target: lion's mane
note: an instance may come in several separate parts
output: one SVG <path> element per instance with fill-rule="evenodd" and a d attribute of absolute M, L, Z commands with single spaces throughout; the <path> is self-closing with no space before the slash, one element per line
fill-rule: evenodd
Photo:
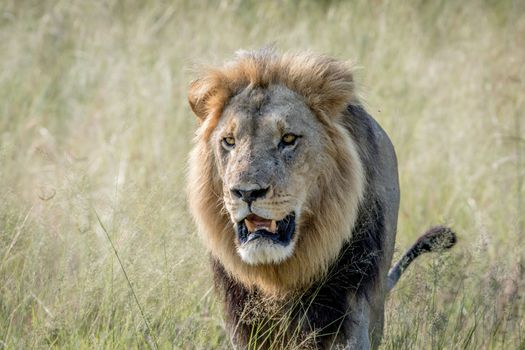
<path fill-rule="evenodd" d="M 328 57 L 308 53 L 278 55 L 272 49 L 254 52 L 240 52 L 235 60 L 220 67 L 204 68 L 200 77 L 190 86 L 189 103 L 201 122 L 189 161 L 188 188 L 190 209 L 206 245 L 213 256 L 233 278 L 249 288 L 256 287 L 268 294 L 279 295 L 309 287 L 326 273 L 328 267 L 337 259 L 343 245 L 350 240 L 365 186 L 364 170 L 356 144 L 342 124 L 342 114 L 349 103 L 357 100 L 355 93 L 351 68 L 346 64 Z M 223 205 L 221 180 L 217 168 L 217 163 L 210 144 L 210 136 L 229 100 L 246 88 L 266 87 L 272 84 L 282 85 L 300 95 L 318 119 L 327 135 L 325 149 L 326 168 L 322 170 L 317 182 L 308 195 L 306 209 L 301 214 L 299 225 L 300 234 L 293 255 L 282 263 L 252 266 L 243 262 L 236 251 L 234 228 Z"/>

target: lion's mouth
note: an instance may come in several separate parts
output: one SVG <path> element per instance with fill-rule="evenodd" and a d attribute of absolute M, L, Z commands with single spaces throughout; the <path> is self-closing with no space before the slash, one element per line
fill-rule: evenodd
<path fill-rule="evenodd" d="M 295 231 L 295 213 L 291 213 L 283 219 L 278 221 L 260 217 L 254 214 L 249 215 L 243 220 L 237 223 L 237 232 L 240 243 L 243 244 L 259 239 L 266 239 L 270 240 L 274 243 L 280 244 L 285 246 L 289 244 Z"/>

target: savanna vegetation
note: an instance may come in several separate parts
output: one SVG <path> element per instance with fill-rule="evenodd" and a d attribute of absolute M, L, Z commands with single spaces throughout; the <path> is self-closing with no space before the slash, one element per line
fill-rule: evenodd
<path fill-rule="evenodd" d="M 187 104 L 186 93 L 196 63 L 222 62 L 240 48 L 254 48 L 273 43 L 281 50 L 310 50 L 354 61 L 359 89 L 369 112 L 385 127 L 397 149 L 402 193 L 397 243 L 398 255 L 430 224 L 450 224 L 459 235 L 459 244 L 447 254 L 422 257 L 411 267 L 389 299 L 383 349 L 525 349 L 525 3 L 521 1 L 360 1 L 157 1 L 3 0 L 0 4 L 0 349 L 60 348 L 69 349 L 229 349 L 222 323 L 220 305 L 214 296 L 206 254 L 187 211 L 185 193 L 186 160 L 197 124 Z"/>

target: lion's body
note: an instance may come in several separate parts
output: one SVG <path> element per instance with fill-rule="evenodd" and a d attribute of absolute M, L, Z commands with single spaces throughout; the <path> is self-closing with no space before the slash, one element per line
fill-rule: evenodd
<path fill-rule="evenodd" d="M 388 136 L 360 105 L 354 91 L 351 72 L 345 64 L 327 57 L 308 54 L 278 56 L 270 50 L 242 54 L 236 60 L 221 68 L 208 70 L 190 89 L 190 104 L 201 122 L 195 147 L 190 158 L 189 187 L 190 208 L 211 255 L 217 288 L 224 299 L 227 322 L 232 342 L 236 348 L 304 348 L 327 349 L 336 345 L 351 348 L 365 348 L 379 343 L 383 327 L 384 300 L 391 286 L 388 277 L 395 241 L 399 196 L 396 156 Z"/>
<path fill-rule="evenodd" d="M 282 309 L 293 308 L 293 316 L 286 315 L 285 318 L 297 320 L 303 317 L 301 325 L 294 324 L 291 328 L 291 332 L 296 332 L 299 326 L 304 334 L 315 330 L 319 332 L 315 337 L 318 349 L 329 349 L 337 345 L 345 345 L 351 333 L 366 332 L 355 336 L 368 339 L 368 330 L 370 329 L 372 342 L 377 343 L 381 337 L 383 325 L 383 306 L 387 290 L 386 280 L 392 257 L 395 237 L 399 195 L 396 161 L 393 149 L 387 136 L 372 118 L 360 107 L 352 106 L 344 113 L 348 129 L 358 141 L 360 157 L 364 159 L 367 182 L 365 191 L 367 195 L 362 201 L 351 241 L 343 245 L 336 260 L 332 263 L 325 278 L 312 285 L 291 303 L 287 300 L 282 301 Z M 224 269 L 219 261 L 214 261 L 214 270 L 216 281 L 226 305 L 228 322 L 239 344 L 257 332 L 252 329 L 254 323 L 253 318 L 258 316 L 256 326 L 266 323 L 266 327 L 279 327 L 259 315 L 253 316 L 249 314 L 253 304 L 264 304 L 264 300 L 253 300 L 265 297 L 235 281 Z M 360 312 L 369 313 L 370 325 L 358 324 L 363 321 Z M 269 311 L 271 317 L 277 318 L 277 322 L 283 322 L 275 311 Z M 332 335 L 339 331 L 343 334 L 335 339 Z M 260 329 L 258 333 L 265 334 Z"/>

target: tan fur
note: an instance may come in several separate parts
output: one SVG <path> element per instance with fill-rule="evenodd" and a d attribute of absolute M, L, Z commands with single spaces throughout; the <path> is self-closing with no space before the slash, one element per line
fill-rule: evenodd
<path fill-rule="evenodd" d="M 189 161 L 188 188 L 190 209 L 205 243 L 212 255 L 220 261 L 231 275 L 248 287 L 256 286 L 269 295 L 281 295 L 308 287 L 325 273 L 327 268 L 337 256 L 344 242 L 350 239 L 359 204 L 362 198 L 365 185 L 363 166 L 355 143 L 340 123 L 341 113 L 349 101 L 355 100 L 352 74 L 348 65 L 327 57 L 310 54 L 290 54 L 278 55 L 270 49 L 253 53 L 241 52 L 236 59 L 221 67 L 205 69 L 199 79 L 192 83 L 189 93 L 190 104 L 201 123 Z M 225 168 L 213 150 L 217 143 L 217 136 L 214 132 L 233 98 L 244 91 L 258 89 L 277 91 L 274 86 L 281 86 L 292 92 L 297 104 L 303 103 L 312 111 L 312 115 L 320 126 L 319 137 L 322 142 L 323 154 L 319 154 L 314 187 L 305 184 L 306 198 L 298 223 L 298 236 L 292 256 L 277 264 L 250 265 L 243 261 L 237 252 L 236 235 L 226 207 L 227 194 Z M 294 178 L 294 173 L 287 173 L 286 177 Z M 274 197 L 268 205 L 278 202 Z"/>

